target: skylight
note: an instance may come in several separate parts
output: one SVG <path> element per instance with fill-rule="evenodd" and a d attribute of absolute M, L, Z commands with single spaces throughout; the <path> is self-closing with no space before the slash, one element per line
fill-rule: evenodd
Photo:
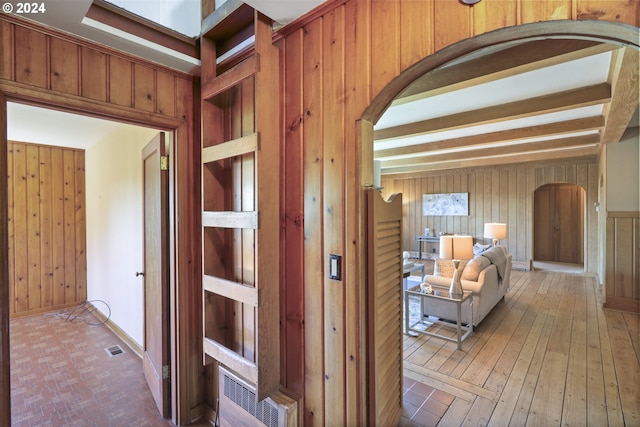
<path fill-rule="evenodd" d="M 114 5 L 153 22 L 187 36 L 192 38 L 200 35 L 201 23 L 201 0 L 106 0 L 110 3 Z"/>

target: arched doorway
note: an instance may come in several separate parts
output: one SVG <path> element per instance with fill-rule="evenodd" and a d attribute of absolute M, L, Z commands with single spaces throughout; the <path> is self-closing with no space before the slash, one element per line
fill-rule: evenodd
<path fill-rule="evenodd" d="M 501 45 L 518 44 L 539 37 L 544 33 L 545 37 L 580 39 L 587 37 L 612 43 L 621 44 L 627 36 L 634 37 L 631 32 L 621 38 L 616 30 L 617 26 L 605 23 L 597 23 L 591 28 L 579 28 L 578 23 L 572 22 L 552 23 L 546 22 L 499 30 L 454 44 L 422 60 L 401 74 L 381 91 L 361 116 L 362 127 L 360 144 L 362 148 L 359 156 L 366 180 L 368 171 L 371 171 L 371 182 L 378 182 L 373 175 L 374 145 L 374 125 L 378 123 L 387 109 L 412 83 L 436 70 L 441 70 L 463 57 L 467 55 L 481 57 L 483 49 L 500 49 Z M 538 177 L 533 172 L 532 175 L 504 184 L 504 200 L 500 200 L 500 195 L 492 197 L 486 207 L 482 206 L 485 216 L 501 215 L 500 205 L 512 203 L 514 208 L 512 223 L 517 225 L 518 229 L 514 241 L 522 241 L 521 259 L 533 258 L 531 213 L 524 213 L 531 208 L 531 187 L 527 193 L 527 202 L 521 205 L 519 201 L 513 203 L 509 200 L 511 189 L 535 183 Z M 492 178 L 483 178 L 475 183 L 475 187 L 470 188 L 480 192 L 490 183 Z M 597 232 L 597 221 L 593 212 L 589 212 L 589 232 Z M 521 162 L 531 162 L 535 160 L 523 152 Z M 584 206 L 586 200 L 591 203 L 593 199 L 587 199 L 583 189 L 581 206 Z M 371 329 L 373 319 L 370 315 L 366 320 L 367 327 Z M 591 188 L 587 197 L 593 197 L 594 193 Z M 443 185 L 442 190 L 447 191 L 448 182 Z M 370 384 L 375 384 L 375 378 L 369 378 Z M 446 160 L 453 162 L 457 160 L 450 157 Z M 581 208 L 583 219 L 586 211 Z M 580 256 L 584 257 L 584 251 L 580 250 Z M 578 241 L 583 242 L 583 234 Z M 500 153 L 496 153 L 496 157 L 500 157 Z M 584 247 L 583 243 L 577 246 Z M 504 181 L 509 181 L 509 176 Z M 466 148 L 456 147 L 462 150 Z"/>
<path fill-rule="evenodd" d="M 584 259 L 583 253 L 584 241 L 584 209 L 585 193 L 584 189 L 575 184 L 563 183 L 542 185 L 534 193 L 534 260 L 578 264 L 582 264 Z"/>

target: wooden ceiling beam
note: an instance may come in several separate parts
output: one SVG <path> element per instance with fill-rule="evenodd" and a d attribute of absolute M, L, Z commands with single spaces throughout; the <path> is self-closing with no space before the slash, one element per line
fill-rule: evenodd
<path fill-rule="evenodd" d="M 409 86 L 391 105 L 397 105 L 461 89 L 499 79 L 547 67 L 613 50 L 616 46 L 591 40 L 573 39 L 545 39 L 531 41 L 513 46 L 491 54 L 486 55 L 457 64 L 434 70 L 425 74 Z"/>
<path fill-rule="evenodd" d="M 606 123 L 603 132 L 602 143 L 609 143 L 619 142 L 623 134 L 629 125 L 630 121 L 639 105 L 639 53 L 638 49 L 628 47 L 619 49 L 613 57 L 609 80 L 612 86 L 612 94 L 611 101 L 606 110 Z"/>
<path fill-rule="evenodd" d="M 466 159 L 444 162 L 425 163 L 425 164 L 406 167 L 381 168 L 381 173 L 383 177 L 387 175 L 394 175 L 394 177 L 400 177 L 404 176 L 414 178 L 422 172 L 427 172 L 457 169 L 488 167 L 511 164 L 523 164 L 533 162 L 543 162 L 563 159 L 582 158 L 591 158 L 595 161 L 598 154 L 598 146 L 579 147 L 572 149 L 513 155 L 497 156 L 489 158 L 475 159 Z"/>
<path fill-rule="evenodd" d="M 604 116 L 595 116 L 540 125 L 519 128 L 443 140 L 388 149 L 374 151 L 374 158 L 377 159 L 394 156 L 416 154 L 477 145 L 511 141 L 516 141 L 524 139 L 578 132 L 602 128 L 605 123 Z"/>
<path fill-rule="evenodd" d="M 463 128 L 513 119 L 606 103 L 611 99 L 611 86 L 608 82 L 594 85 L 513 102 L 495 106 L 450 115 L 378 130 L 374 131 L 374 140 L 393 139 Z"/>
<path fill-rule="evenodd" d="M 402 166 L 417 165 L 425 163 L 433 162 L 454 161 L 462 158 L 469 159 L 478 159 L 497 156 L 508 155 L 520 155 L 540 151 L 554 150 L 587 145 L 594 145 L 599 143 L 600 139 L 599 134 L 564 138 L 526 143 L 515 144 L 474 150 L 469 150 L 422 156 L 412 157 L 401 159 L 382 161 L 380 166 L 383 168 Z"/>

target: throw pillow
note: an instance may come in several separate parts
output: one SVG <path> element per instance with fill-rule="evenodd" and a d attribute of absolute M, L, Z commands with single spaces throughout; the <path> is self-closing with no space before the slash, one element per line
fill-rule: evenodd
<path fill-rule="evenodd" d="M 481 245 L 483 244 L 475 243 L 473 247 L 473 250 L 474 256 L 478 255 L 485 251 L 491 247 L 491 244 Z"/>
<path fill-rule="evenodd" d="M 434 275 L 436 276 L 449 277 L 453 277 L 453 273 L 454 269 L 452 261 L 447 259 L 436 259 L 434 266 Z M 458 272 L 460 276 L 464 270 L 465 266 L 469 260 L 461 260 L 458 268 Z"/>
<path fill-rule="evenodd" d="M 477 281 L 481 271 L 491 264 L 491 261 L 487 258 L 481 255 L 474 258 L 467 263 L 462 273 L 461 278 L 462 280 Z"/>

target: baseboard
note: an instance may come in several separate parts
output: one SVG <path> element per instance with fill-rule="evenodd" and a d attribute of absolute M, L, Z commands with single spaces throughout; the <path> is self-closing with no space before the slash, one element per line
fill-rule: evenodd
<path fill-rule="evenodd" d="M 92 313 L 96 318 L 102 322 L 132 350 L 136 354 L 141 358 L 143 357 L 144 351 L 141 345 L 140 345 L 134 340 L 123 330 L 116 324 L 108 318 L 90 302 L 87 303 L 94 309 Z"/>
<path fill-rule="evenodd" d="M 525 260 L 521 261 L 513 260 L 512 263 L 512 270 L 532 271 L 532 260 Z"/>
<path fill-rule="evenodd" d="M 616 297 L 607 296 L 606 301 L 603 305 L 604 309 L 605 308 L 611 309 L 640 314 L 640 300 L 628 298 Z"/>

